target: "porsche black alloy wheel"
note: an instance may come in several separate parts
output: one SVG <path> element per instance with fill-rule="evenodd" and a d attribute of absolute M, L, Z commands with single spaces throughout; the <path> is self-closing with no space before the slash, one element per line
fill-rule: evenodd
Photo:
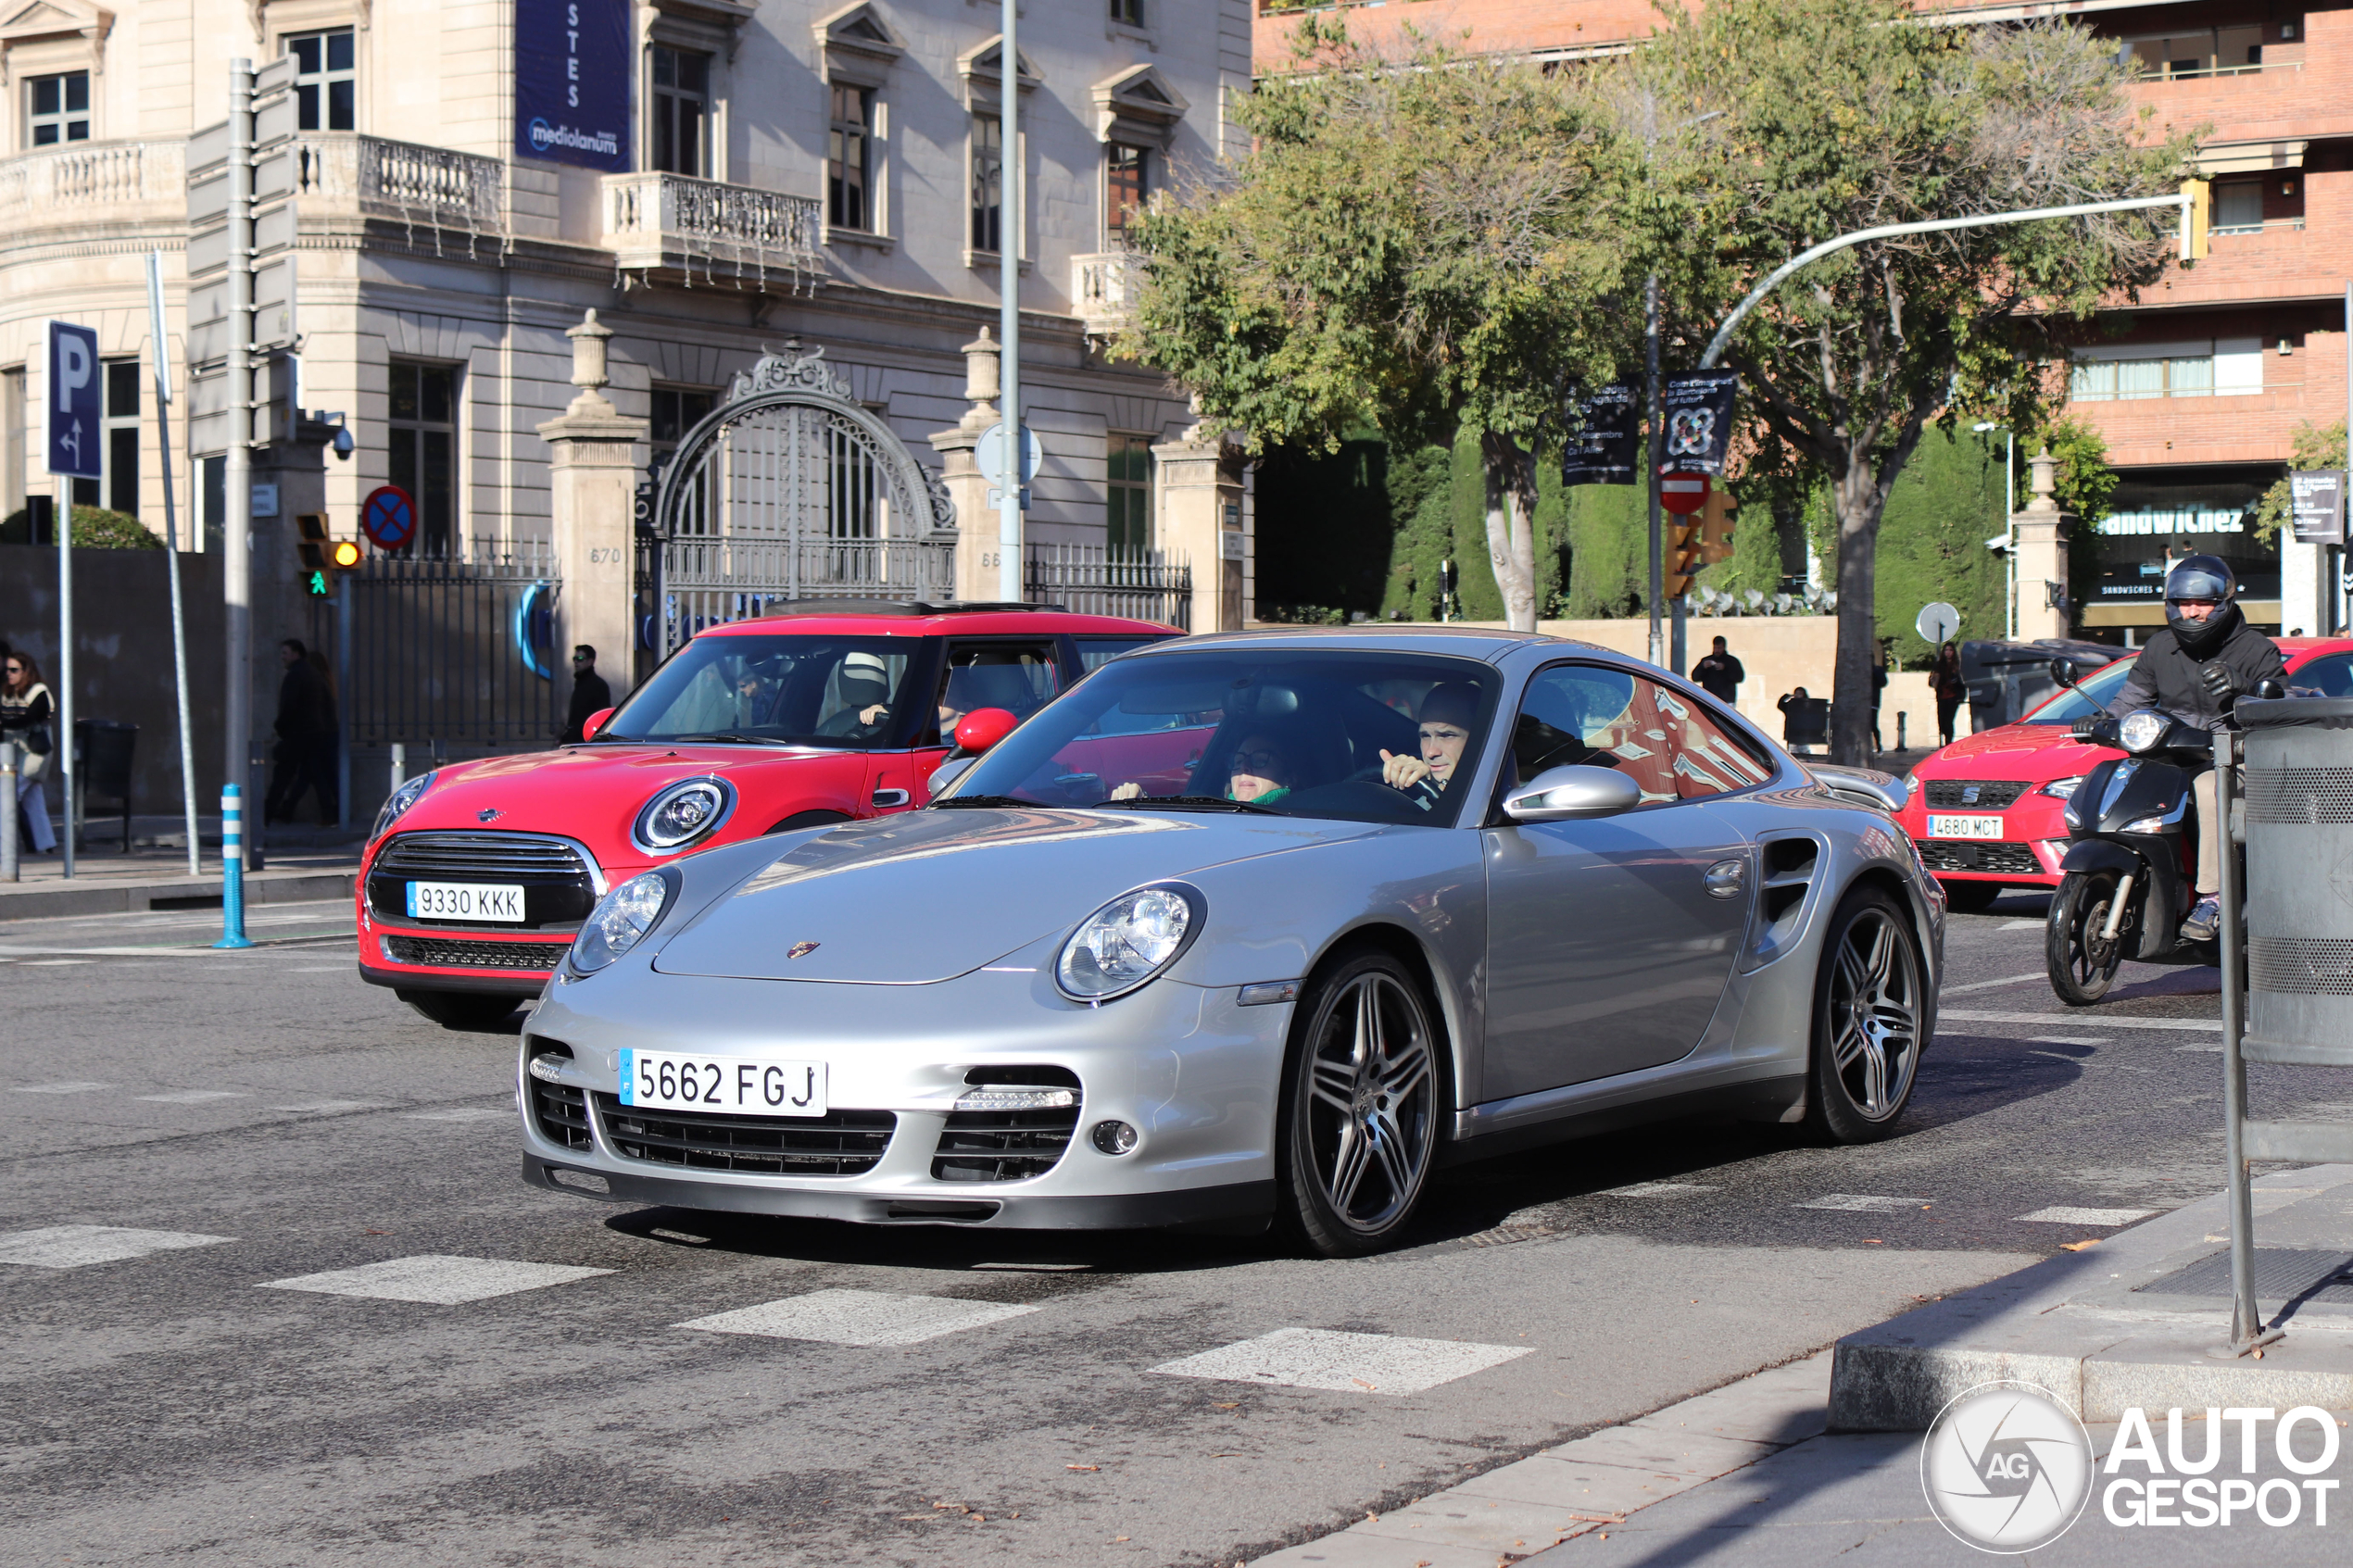
<path fill-rule="evenodd" d="M 1282 1168 L 1286 1217 L 1311 1248 L 1327 1257 L 1354 1256 L 1376 1250 L 1402 1232 L 1413 1214 L 1431 1169 L 1437 1135 L 1441 1080 L 1436 1033 L 1418 980 L 1387 953 L 1367 952 L 1340 962 L 1303 1001 L 1288 1087 Z"/>
<path fill-rule="evenodd" d="M 1832 916 L 1817 980 L 1808 1122 L 1818 1133 L 1840 1144 L 1873 1141 L 1891 1135 L 1913 1090 L 1927 1020 L 1927 969 L 1910 912 L 1882 890 L 1866 887 L 1850 892 Z"/>

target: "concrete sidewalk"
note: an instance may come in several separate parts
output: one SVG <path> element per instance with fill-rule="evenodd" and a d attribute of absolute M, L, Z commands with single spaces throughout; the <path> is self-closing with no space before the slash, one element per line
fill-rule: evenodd
<path fill-rule="evenodd" d="M 223 893 L 218 851 L 204 855 L 205 875 L 187 877 L 183 847 L 79 854 L 74 879 L 65 880 L 59 856 L 21 856 L 19 882 L 0 884 L 0 921 L 220 907 Z M 245 876 L 245 896 L 248 905 L 349 897 L 359 863 L 358 846 L 287 847 L 269 856 L 266 869 Z"/>
<path fill-rule="evenodd" d="M 2230 1337 L 2227 1198 L 2217 1194 L 2066 1254 L 1848 1336 L 1837 1348 L 1828 1418 L 1832 1431 L 1922 1431 L 1944 1404 L 1968 1386 L 2010 1377 L 2044 1386 L 2091 1424 L 2117 1420 L 2123 1409 L 2220 1406 L 2353 1408 L 2353 1165 L 2309 1167 L 2259 1178 L 2254 1186 L 2259 1304 L 2267 1324 L 2285 1321 L 2287 1336 L 2257 1358 L 2218 1358 L 2209 1352 Z"/>

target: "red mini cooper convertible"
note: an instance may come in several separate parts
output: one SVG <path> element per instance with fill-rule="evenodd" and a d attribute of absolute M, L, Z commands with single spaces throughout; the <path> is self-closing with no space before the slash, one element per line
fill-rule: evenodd
<path fill-rule="evenodd" d="M 801 604 L 784 613 L 714 626 L 696 635 L 619 708 L 591 719 L 586 744 L 449 765 L 407 782 L 386 801 L 370 838 L 357 891 L 360 974 L 442 1023 L 494 1022 L 539 989 L 607 887 L 680 855 L 762 834 L 885 814 L 922 804 L 963 712 L 997 708 L 1023 719 L 1109 658 L 1178 633 L 1150 622 L 1023 608 Z"/>

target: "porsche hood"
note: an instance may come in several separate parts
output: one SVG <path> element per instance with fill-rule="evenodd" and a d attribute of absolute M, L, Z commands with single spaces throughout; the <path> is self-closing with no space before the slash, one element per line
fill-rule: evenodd
<path fill-rule="evenodd" d="M 1029 808 L 932 809 L 838 826 L 796 844 L 744 881 L 662 946 L 652 965 L 658 972 L 698 976 L 887 985 L 923 985 L 957 977 L 1076 922 L 1126 889 L 1225 864 L 1379 831 L 1360 822 L 1202 813 L 1099 811 Z"/>

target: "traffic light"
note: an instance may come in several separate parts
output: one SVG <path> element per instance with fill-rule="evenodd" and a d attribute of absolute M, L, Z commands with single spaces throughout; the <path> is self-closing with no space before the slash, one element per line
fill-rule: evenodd
<path fill-rule="evenodd" d="M 1662 521 L 1662 587 L 1665 597 L 1670 601 L 1684 596 L 1702 562 L 1698 519 L 1670 516 Z"/>
<path fill-rule="evenodd" d="M 1721 488 L 1713 488 L 1700 518 L 1699 559 L 1703 565 L 1711 565 L 1730 559 L 1734 552 L 1733 531 L 1736 503 L 1729 492 Z"/>
<path fill-rule="evenodd" d="M 334 540 L 329 536 L 327 517 L 323 514 L 301 514 L 296 519 L 298 533 L 298 558 L 307 595 L 327 598 L 334 594 L 338 578 L 344 572 L 356 569 L 360 564 L 361 551 L 356 540 Z"/>
<path fill-rule="evenodd" d="M 2187 199 L 2181 228 L 2181 260 L 2186 263 L 2208 257 L 2211 210 L 2211 182 L 2201 178 L 2183 182 L 2181 188 L 2183 195 Z"/>

